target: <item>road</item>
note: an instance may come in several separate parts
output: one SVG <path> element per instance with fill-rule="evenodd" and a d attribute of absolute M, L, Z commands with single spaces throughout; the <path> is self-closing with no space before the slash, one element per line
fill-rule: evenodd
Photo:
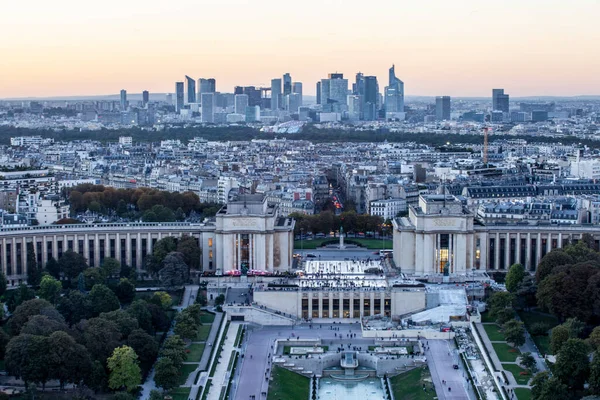
<path fill-rule="evenodd" d="M 464 370 L 461 362 L 454 346 L 449 340 L 421 340 L 428 343 L 429 349 L 426 353 L 427 361 L 436 390 L 439 399 L 451 399 L 455 400 L 470 399 L 474 398 L 474 396 L 470 387 L 466 380 L 467 373 Z M 459 369 L 452 368 L 455 364 L 459 366 Z M 447 382 L 444 385 L 442 379 Z M 451 391 L 447 390 L 451 387 Z"/>

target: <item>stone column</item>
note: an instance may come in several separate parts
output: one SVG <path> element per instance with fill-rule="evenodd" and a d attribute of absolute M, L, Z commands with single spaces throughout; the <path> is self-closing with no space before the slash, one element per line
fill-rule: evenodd
<path fill-rule="evenodd" d="M 313 300 L 312 292 L 308 291 L 310 292 L 307 292 L 308 306 L 308 317 L 309 319 L 312 318 L 313 309 L 312 308 L 312 298 Z"/>
<path fill-rule="evenodd" d="M 558 239 L 557 239 L 558 241 L 557 246 L 558 248 L 562 248 L 562 232 L 559 232 L 558 235 Z"/>
<path fill-rule="evenodd" d="M 515 248 L 516 254 L 516 261 L 517 263 L 521 263 L 521 243 L 520 232 L 517 232 L 516 235 L 515 244 L 516 242 L 516 250 Z"/>
<path fill-rule="evenodd" d="M 375 315 L 375 307 L 374 305 L 375 293 L 371 291 L 370 293 L 369 291 L 370 301 L 370 314 L 371 316 Z"/>
<path fill-rule="evenodd" d="M 494 269 L 497 270 L 499 269 L 500 265 L 500 234 L 498 233 L 496 233 L 495 238 L 495 255 Z"/>
<path fill-rule="evenodd" d="M 341 291 L 339 293 L 339 303 L 340 301 L 339 308 L 339 318 L 342 319 L 344 318 L 344 314 L 343 313 L 344 309 L 343 308 L 344 297 L 344 293 L 345 292 Z"/>
<path fill-rule="evenodd" d="M 318 314 L 319 318 L 323 318 L 323 294 L 320 290 L 318 293 Z"/>
<path fill-rule="evenodd" d="M 526 266 L 525 266 L 527 270 L 531 270 L 531 233 L 529 232 L 527 233 L 526 244 Z"/>
<path fill-rule="evenodd" d="M 328 294 L 329 304 L 329 318 L 333 318 L 333 292 L 329 292 Z"/>
<path fill-rule="evenodd" d="M 126 261 L 127 265 L 131 266 L 132 262 L 132 257 L 131 240 L 131 234 L 129 233 L 127 233 L 126 242 Z"/>
<path fill-rule="evenodd" d="M 349 293 L 348 291 L 349 297 L 349 314 L 350 318 L 354 318 L 354 301 L 355 293 L 354 291 L 350 291 Z"/>
<path fill-rule="evenodd" d="M 533 266 L 536 270 L 540 259 L 541 259 L 542 238 L 542 237 L 541 233 L 539 233 L 537 234 L 536 253 L 536 260 L 533 260 Z"/>
<path fill-rule="evenodd" d="M 2 238 L 2 248 L 0 252 L 1 256 L 1 263 L 2 271 L 6 277 L 7 275 L 7 266 L 6 247 L 6 238 Z"/>
<path fill-rule="evenodd" d="M 362 290 L 359 294 L 359 305 L 360 317 L 362 318 L 364 315 L 364 293 Z"/>
<path fill-rule="evenodd" d="M 510 232 L 506 232 L 505 247 L 505 264 L 503 267 L 508 270 L 511 264 L 510 249 Z"/>
<path fill-rule="evenodd" d="M 385 291 L 381 291 L 380 294 L 380 313 L 381 315 L 385 315 Z"/>

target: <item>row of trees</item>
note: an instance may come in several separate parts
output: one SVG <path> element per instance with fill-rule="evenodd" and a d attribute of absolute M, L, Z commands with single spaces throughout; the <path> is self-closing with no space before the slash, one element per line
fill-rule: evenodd
<path fill-rule="evenodd" d="M 206 217 L 215 215 L 220 205 L 200 203 L 198 196 L 192 192 L 181 193 L 164 191 L 148 188 L 126 189 L 117 189 L 100 185 L 82 184 L 68 190 L 68 197 L 73 213 L 89 211 L 108 214 L 113 213 L 123 218 L 141 215 L 144 220 L 150 222 L 165 222 L 181 220 L 192 212 L 200 213 Z"/>
<path fill-rule="evenodd" d="M 389 233 L 391 228 L 391 224 L 384 224 L 382 217 L 367 215 L 360 215 L 353 211 L 343 212 L 339 215 L 336 215 L 330 211 L 324 211 L 315 215 L 307 215 L 294 213 L 289 216 L 296 219 L 294 234 L 298 234 L 310 232 L 317 233 L 328 233 L 332 231 L 337 231 L 341 226 L 347 232 L 381 232 L 383 229 Z"/>

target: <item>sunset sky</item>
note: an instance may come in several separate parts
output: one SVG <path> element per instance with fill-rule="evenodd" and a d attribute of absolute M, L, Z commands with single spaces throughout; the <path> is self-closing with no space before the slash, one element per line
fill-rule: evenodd
<path fill-rule="evenodd" d="M 405 82 L 406 95 L 490 96 L 492 87 L 503 87 L 511 96 L 600 94 L 600 0 L 557 1 L 553 0 L 433 0 L 425 1 L 391 0 L 369 1 L 347 0 L 176 0 L 105 0 L 101 2 L 66 0 L 3 1 L 0 16 L 0 98 L 18 97 L 114 94 L 123 88 L 134 94 L 146 89 L 152 92 L 174 92 L 174 81 L 182 81 L 185 74 L 197 78 L 217 78 L 217 91 L 232 92 L 235 85 L 269 85 L 271 79 L 289 71 L 294 81 L 303 81 L 305 94 L 314 95 L 316 81 L 331 72 L 341 71 L 352 82 L 357 71 L 378 76 L 381 90 L 387 83 L 387 69 L 395 63 L 397 76 Z"/>

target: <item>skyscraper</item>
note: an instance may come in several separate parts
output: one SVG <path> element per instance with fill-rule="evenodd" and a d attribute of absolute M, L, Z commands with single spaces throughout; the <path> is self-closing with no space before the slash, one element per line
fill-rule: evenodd
<path fill-rule="evenodd" d="M 285 96 L 286 102 L 286 110 L 290 112 L 291 113 L 297 113 L 299 108 L 301 105 L 301 95 L 298 93 L 290 93 L 289 95 Z"/>
<path fill-rule="evenodd" d="M 504 93 L 504 89 L 492 89 L 492 111 L 500 111 L 508 113 L 509 111 L 509 95 Z"/>
<path fill-rule="evenodd" d="M 201 122 L 206 123 L 214 123 L 214 113 L 215 93 L 201 93 Z"/>
<path fill-rule="evenodd" d="M 441 121 L 450 120 L 451 116 L 451 96 L 437 96 L 436 99 L 436 105 L 435 110 L 436 116 L 436 120 Z"/>
<path fill-rule="evenodd" d="M 121 111 L 126 111 L 127 107 L 127 94 L 126 90 L 122 89 L 120 92 L 120 107 Z"/>
<path fill-rule="evenodd" d="M 185 77 L 187 85 L 187 103 L 196 103 L 196 83 L 195 79 L 191 78 L 190 77 L 186 75 Z"/>
<path fill-rule="evenodd" d="M 300 98 L 299 97 L 300 105 L 301 107 L 303 104 L 303 86 L 301 82 L 294 82 L 292 85 L 292 93 L 294 93 L 299 94 Z"/>
<path fill-rule="evenodd" d="M 364 96 L 365 84 L 364 77 L 363 73 L 359 72 L 356 75 L 355 82 L 353 85 L 353 94 L 356 95 Z"/>
<path fill-rule="evenodd" d="M 237 114 L 241 114 L 245 115 L 246 111 L 246 107 L 248 107 L 248 95 L 244 94 L 236 94 L 235 97 L 235 113 Z"/>
<path fill-rule="evenodd" d="M 203 93 L 215 93 L 216 91 L 216 80 L 213 78 L 206 79 L 202 78 L 198 80 L 198 84 L 199 94 L 200 95 Z"/>
<path fill-rule="evenodd" d="M 333 104 L 334 111 L 338 112 L 343 111 L 347 104 L 348 88 L 348 80 L 343 78 L 343 74 L 339 73 L 333 73 L 329 75 L 329 91 L 328 102 Z"/>
<path fill-rule="evenodd" d="M 377 80 L 377 76 L 367 76 L 362 80 L 364 88 L 364 95 L 362 95 L 363 107 L 363 119 L 369 121 L 376 120 L 378 107 L 377 108 L 379 93 L 379 89 Z"/>
<path fill-rule="evenodd" d="M 389 70 L 389 84 L 385 90 L 386 113 L 393 112 L 404 112 L 404 83 L 399 79 L 395 76 L 395 65 L 391 65 L 393 66 Z"/>
<path fill-rule="evenodd" d="M 144 106 L 145 108 L 149 101 L 149 92 L 146 90 L 145 89 L 142 93 L 142 100 L 143 108 Z"/>
<path fill-rule="evenodd" d="M 282 80 L 280 79 L 272 79 L 271 82 L 271 110 L 277 110 L 281 108 L 282 88 Z"/>
<path fill-rule="evenodd" d="M 321 97 L 321 90 L 322 92 L 321 85 L 321 81 L 318 81 L 316 85 L 316 100 L 317 104 L 322 104 Z"/>
<path fill-rule="evenodd" d="M 292 79 L 290 74 L 289 73 L 285 73 L 283 76 L 283 94 L 284 96 L 288 95 L 292 93 Z"/>
<path fill-rule="evenodd" d="M 175 108 L 177 113 L 179 113 L 182 108 L 183 110 L 184 100 L 184 82 L 176 82 L 175 99 Z"/>

